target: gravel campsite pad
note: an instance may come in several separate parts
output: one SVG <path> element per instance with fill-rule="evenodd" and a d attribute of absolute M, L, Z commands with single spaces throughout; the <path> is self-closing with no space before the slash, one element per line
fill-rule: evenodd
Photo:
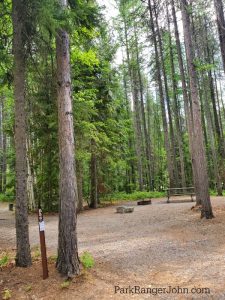
<path fill-rule="evenodd" d="M 74 278 L 68 288 L 64 289 L 59 285 L 60 279 L 52 262 L 49 266 L 49 279 L 42 281 L 41 276 L 41 260 L 36 261 L 31 268 L 25 269 L 12 267 L 0 270 L 0 290 L 6 288 L 12 291 L 12 299 L 101 299 L 175 299 L 225 299 L 225 197 L 213 197 L 212 202 L 214 210 L 215 218 L 211 220 L 200 220 L 200 214 L 191 210 L 193 203 L 173 203 L 167 204 L 165 199 L 153 199 L 152 205 L 144 206 L 135 206 L 136 202 L 125 204 L 134 206 L 134 212 L 129 214 L 117 214 L 115 206 L 85 211 L 78 216 L 78 230 L 79 250 L 80 254 L 85 251 L 91 253 L 95 260 L 95 266 L 87 271 L 83 271 L 81 276 Z M 6 204 L 0 204 L 0 251 L 15 251 L 15 230 L 14 213 L 8 211 Z M 46 229 L 46 240 L 48 256 L 56 254 L 58 215 L 45 215 Z M 39 242 L 37 219 L 36 215 L 31 215 L 30 220 L 30 242 L 33 249 L 38 246 Z M 134 285 L 145 288 L 148 294 L 132 294 Z M 173 289 L 174 293 L 166 294 L 161 291 Z M 29 290 L 26 286 L 32 286 Z M 153 295 L 157 291 L 159 295 Z"/>

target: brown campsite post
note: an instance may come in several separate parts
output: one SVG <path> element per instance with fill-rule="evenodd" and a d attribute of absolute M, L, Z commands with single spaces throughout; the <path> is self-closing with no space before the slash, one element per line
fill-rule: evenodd
<path fill-rule="evenodd" d="M 47 257 L 46 252 L 45 235 L 45 226 L 43 218 L 43 213 L 41 208 L 39 205 L 38 212 L 39 230 L 40 241 L 41 251 L 42 263 L 43 275 L 43 279 L 44 279 L 48 278 L 48 274 Z"/>

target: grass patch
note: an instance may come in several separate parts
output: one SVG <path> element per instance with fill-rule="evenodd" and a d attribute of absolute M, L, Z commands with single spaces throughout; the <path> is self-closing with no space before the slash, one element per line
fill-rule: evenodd
<path fill-rule="evenodd" d="M 11 291 L 8 289 L 4 289 L 2 293 L 2 298 L 3 300 L 7 300 L 11 298 L 12 296 Z"/>
<path fill-rule="evenodd" d="M 57 255 L 52 255 L 48 257 L 48 262 L 51 263 L 56 263 L 57 259 Z"/>
<path fill-rule="evenodd" d="M 60 286 L 61 286 L 61 289 L 68 289 L 70 285 L 71 282 L 69 280 L 65 280 Z"/>
<path fill-rule="evenodd" d="M 0 258 L 0 267 L 4 267 L 8 265 L 9 261 L 9 255 L 7 253 L 3 253 Z"/>
<path fill-rule="evenodd" d="M 94 265 L 94 259 L 92 255 L 88 252 L 85 252 L 81 255 L 80 260 L 82 264 L 85 269 L 89 269 L 93 267 Z"/>
<path fill-rule="evenodd" d="M 28 285 L 24 287 L 25 292 L 30 292 L 32 289 L 32 285 Z"/>

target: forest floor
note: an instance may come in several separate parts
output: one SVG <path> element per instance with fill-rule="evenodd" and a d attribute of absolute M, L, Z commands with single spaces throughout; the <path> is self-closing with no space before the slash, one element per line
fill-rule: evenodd
<path fill-rule="evenodd" d="M 135 206 L 134 212 L 130 214 L 115 214 L 115 206 L 85 211 L 78 216 L 78 227 L 79 249 L 80 254 L 85 251 L 91 253 L 95 260 L 95 266 L 87 272 L 83 270 L 81 275 L 73 280 L 68 287 L 62 288 L 63 279 L 57 274 L 53 262 L 49 262 L 49 278 L 43 281 L 41 277 L 41 262 L 37 255 L 32 267 L 27 269 L 15 268 L 13 264 L 0 270 L 0 291 L 7 289 L 11 291 L 12 299 L 50 300 L 96 299 L 102 300 L 115 299 L 214 299 L 221 300 L 225 298 L 225 197 L 212 197 L 212 202 L 215 218 L 211 220 L 200 219 L 200 213 L 190 210 L 194 203 L 174 203 L 166 204 L 166 199 L 152 199 L 152 205 L 144 206 Z M 15 234 L 14 213 L 8 211 L 6 204 L 0 204 L 0 253 L 4 251 L 15 253 Z M 49 256 L 56 254 L 57 244 L 57 233 L 58 215 L 45 215 L 46 227 L 46 242 Z M 32 249 L 37 249 L 39 242 L 37 219 L 36 215 L 30 215 L 30 240 Z M 126 291 L 131 293 L 124 294 L 126 288 L 132 288 L 138 286 L 145 289 L 148 294 L 141 293 L 132 295 L 134 288 Z M 136 202 L 132 202 L 127 205 L 136 205 Z M 173 288 L 173 293 L 168 292 Z M 209 295 L 207 289 L 211 289 Z"/>

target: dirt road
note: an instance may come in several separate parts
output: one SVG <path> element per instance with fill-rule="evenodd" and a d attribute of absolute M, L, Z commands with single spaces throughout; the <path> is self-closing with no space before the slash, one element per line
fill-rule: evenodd
<path fill-rule="evenodd" d="M 212 199 L 215 216 L 214 220 L 201 220 L 198 213 L 191 211 L 192 203 L 174 203 L 166 204 L 164 199 L 153 200 L 153 204 L 148 206 L 135 206 L 133 214 L 115 214 L 115 206 L 82 212 L 78 217 L 79 252 L 88 251 L 94 256 L 97 265 L 90 273 L 91 278 L 78 287 L 69 289 L 63 295 L 51 293 L 47 296 L 41 286 L 34 288 L 33 293 L 39 291 L 40 299 L 129 299 L 133 298 L 139 299 L 225 299 L 225 198 L 219 197 Z M 0 209 L 0 250 L 15 248 L 15 240 L 14 217 L 13 213 L 8 211 L 7 207 L 1 204 Z M 49 253 L 56 253 L 57 245 L 57 228 L 58 216 L 45 216 L 46 228 L 46 242 Z M 38 231 L 36 216 L 30 216 L 30 240 L 32 248 L 39 243 Z M 133 290 L 131 289 L 134 285 L 149 289 L 141 290 L 149 293 L 132 295 Z M 135 205 L 134 201 L 128 205 Z M 188 288 L 188 295 L 186 290 L 181 289 Z M 163 293 L 171 291 L 175 293 Z M 158 295 L 152 295 L 157 291 Z M 21 299 L 32 299 L 30 298 L 17 298 Z"/>

